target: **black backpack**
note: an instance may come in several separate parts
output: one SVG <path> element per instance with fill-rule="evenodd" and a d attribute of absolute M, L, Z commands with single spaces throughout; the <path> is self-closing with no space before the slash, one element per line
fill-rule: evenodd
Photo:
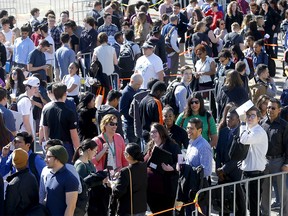
<path fill-rule="evenodd" d="M 118 59 L 118 67 L 123 70 L 129 72 L 129 71 L 133 71 L 135 64 L 134 58 L 135 59 L 134 53 L 132 47 L 134 44 L 135 43 L 128 44 L 130 43 L 126 43 L 122 45 L 121 44 L 120 51 Z"/>
<path fill-rule="evenodd" d="M 232 37 L 230 37 L 229 33 L 227 39 L 227 40 L 224 45 L 223 48 L 231 48 L 231 46 L 235 45 L 236 38 L 237 39 L 240 35 L 238 33 L 234 33 L 236 34 Z"/>
<path fill-rule="evenodd" d="M 19 101 L 23 98 L 25 98 L 25 97 L 29 99 L 30 98 L 26 95 L 20 95 L 16 102 L 12 102 L 8 108 L 8 109 L 18 112 L 18 108 L 17 105 Z"/>
<path fill-rule="evenodd" d="M 276 73 L 276 64 L 275 62 L 269 54 L 268 56 L 268 68 L 270 77 L 275 77 Z"/>
<path fill-rule="evenodd" d="M 176 88 L 180 85 L 183 85 L 183 83 L 178 83 L 176 84 L 172 82 L 170 86 L 167 90 L 165 94 L 162 96 L 161 100 L 164 106 L 167 105 L 171 106 L 173 108 L 175 116 L 176 114 L 176 117 L 179 113 L 179 107 L 177 105 L 175 96 L 175 92 Z"/>

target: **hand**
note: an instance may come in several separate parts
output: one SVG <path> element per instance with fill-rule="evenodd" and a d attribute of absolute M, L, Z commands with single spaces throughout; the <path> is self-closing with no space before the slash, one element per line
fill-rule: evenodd
<path fill-rule="evenodd" d="M 12 143 L 10 141 L 10 143 L 3 147 L 2 150 L 2 157 L 4 157 L 8 156 L 10 149 L 10 147 Z"/>
<path fill-rule="evenodd" d="M 44 65 L 43 64 L 42 69 L 47 70 L 49 67 L 49 65 Z"/>
<path fill-rule="evenodd" d="M 102 180 L 103 185 L 104 184 L 107 183 L 108 184 L 109 183 L 110 184 L 108 177 L 106 177 L 106 178 Z"/>
<path fill-rule="evenodd" d="M 272 30 L 274 31 L 276 27 L 275 25 L 272 25 Z"/>
<path fill-rule="evenodd" d="M 218 177 L 220 182 L 223 182 L 225 179 L 225 174 L 222 169 L 223 168 L 218 168 L 216 171 L 216 173 Z"/>
<path fill-rule="evenodd" d="M 288 172 L 288 164 L 284 164 L 281 168 L 281 171 L 286 172 Z"/>
<path fill-rule="evenodd" d="M 109 144 L 108 143 L 104 143 L 103 146 L 103 150 L 107 151 L 105 152 L 108 153 L 109 148 Z"/>
<path fill-rule="evenodd" d="M 164 171 L 174 171 L 174 168 L 170 165 L 169 164 L 167 165 L 164 163 L 162 163 L 161 166 Z"/>
<path fill-rule="evenodd" d="M 246 122 L 246 112 L 243 113 L 245 114 L 240 115 L 239 118 L 241 122 Z"/>

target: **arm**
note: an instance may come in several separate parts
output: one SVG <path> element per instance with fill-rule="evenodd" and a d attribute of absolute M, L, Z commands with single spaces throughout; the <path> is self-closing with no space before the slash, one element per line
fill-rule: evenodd
<path fill-rule="evenodd" d="M 74 148 L 75 149 L 79 147 L 80 146 L 80 142 L 79 137 L 77 131 L 77 129 L 70 129 L 70 134 Z"/>
<path fill-rule="evenodd" d="M 170 39 L 171 45 L 175 52 L 179 53 L 180 51 L 179 46 L 178 48 L 177 43 L 178 35 L 176 30 L 173 30 L 172 35 L 171 33 L 171 37 Z"/>
<path fill-rule="evenodd" d="M 163 81 L 164 79 L 164 71 L 162 70 L 158 72 L 157 71 L 159 81 Z"/>
<path fill-rule="evenodd" d="M 214 135 L 210 135 L 210 139 L 211 139 L 210 143 L 211 147 L 216 147 L 216 146 L 218 139 L 218 135 L 216 134 Z"/>
<path fill-rule="evenodd" d="M 78 192 L 76 191 L 72 191 L 74 192 L 66 192 L 65 197 L 66 195 L 66 205 L 67 205 L 64 216 L 70 216 L 74 215 L 74 211 L 76 207 L 76 204 L 78 196 Z"/>
<path fill-rule="evenodd" d="M 42 69 L 44 70 L 49 66 L 45 65 L 37 67 L 33 67 L 33 64 L 29 63 L 27 66 L 27 70 L 31 72 L 41 70 Z"/>
<path fill-rule="evenodd" d="M 114 49 L 113 60 L 114 65 L 118 65 L 118 61 L 117 56 L 115 51 Z"/>
<path fill-rule="evenodd" d="M 44 137 L 45 141 L 48 141 L 49 139 L 49 130 L 48 126 L 44 126 Z"/>
<path fill-rule="evenodd" d="M 69 92 L 71 92 L 79 86 L 76 84 L 72 84 L 72 85 L 68 90 L 67 88 L 67 92 L 71 93 Z"/>
<path fill-rule="evenodd" d="M 32 135 L 32 130 L 29 119 L 30 115 L 23 115 L 23 124 L 27 132 L 31 135 Z"/>
<path fill-rule="evenodd" d="M 185 87 L 180 85 L 181 86 L 177 86 L 177 88 L 175 90 L 175 98 L 177 102 L 177 106 L 179 107 L 179 113 L 182 113 L 184 110 L 187 103 L 187 98 L 186 100 L 187 92 L 187 91 Z"/>
<path fill-rule="evenodd" d="M 220 40 L 219 39 L 217 36 L 216 38 L 212 30 L 211 29 L 208 33 L 208 36 L 212 43 L 216 43 Z"/>

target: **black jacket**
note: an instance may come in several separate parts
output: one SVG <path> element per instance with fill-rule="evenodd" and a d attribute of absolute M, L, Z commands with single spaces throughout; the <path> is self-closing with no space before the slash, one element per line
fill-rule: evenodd
<path fill-rule="evenodd" d="M 189 21 L 188 20 L 186 16 L 180 12 L 179 17 L 180 15 L 180 20 L 179 18 L 177 27 L 178 31 L 178 36 L 181 37 L 180 43 L 185 43 L 185 33 L 187 30 L 187 25 Z"/>
<path fill-rule="evenodd" d="M 5 201 L 4 205 L 5 215 L 23 215 L 33 207 L 39 204 L 39 199 L 38 184 L 36 179 L 33 174 L 30 173 L 28 168 L 25 169 L 17 172 L 7 177 L 8 185 L 6 191 Z"/>

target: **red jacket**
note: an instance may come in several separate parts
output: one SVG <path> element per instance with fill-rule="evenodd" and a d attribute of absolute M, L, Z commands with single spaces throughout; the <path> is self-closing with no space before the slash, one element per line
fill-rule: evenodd
<path fill-rule="evenodd" d="M 212 14 L 211 12 L 211 16 L 213 17 L 213 22 L 210 27 L 212 31 L 213 30 L 216 29 L 216 24 L 218 19 L 223 19 L 224 16 L 223 15 L 222 11 L 212 12 L 212 11 L 211 9 Z M 207 12 L 208 13 L 210 10 Z"/>

